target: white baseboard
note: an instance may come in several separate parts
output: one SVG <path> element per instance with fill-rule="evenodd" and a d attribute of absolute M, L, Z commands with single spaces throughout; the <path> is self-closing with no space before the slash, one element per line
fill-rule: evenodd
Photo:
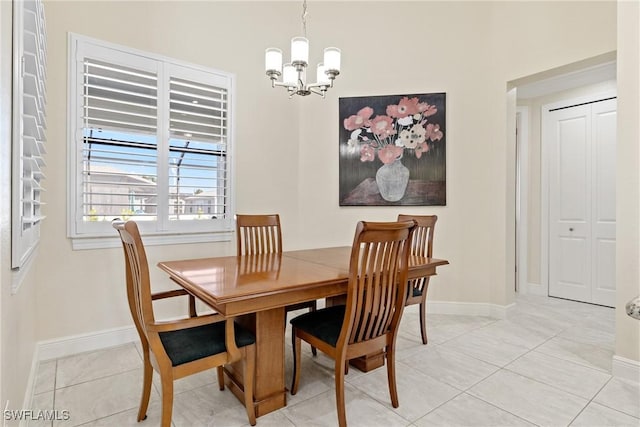
<path fill-rule="evenodd" d="M 532 295 L 542 296 L 546 296 L 549 294 L 548 293 L 547 289 L 540 284 L 534 283 L 527 283 L 526 286 L 526 293 Z"/>
<path fill-rule="evenodd" d="M 640 383 L 640 362 L 614 355 L 612 362 L 612 375 L 619 378 Z"/>
<path fill-rule="evenodd" d="M 71 336 L 39 342 L 36 347 L 35 356 L 37 357 L 36 361 L 42 361 L 69 356 L 88 351 L 93 351 L 137 341 L 139 338 L 134 326 L 127 326 L 118 328 Z M 468 315 L 485 316 L 503 319 L 515 305 L 503 306 L 493 304 L 483 303 L 445 302 L 431 301 L 427 303 L 428 312 L 436 314 Z"/>
<path fill-rule="evenodd" d="M 136 330 L 134 326 L 124 327 L 65 337 L 46 341 L 42 341 L 37 344 L 36 354 L 38 354 L 40 361 L 54 359 L 68 356 L 84 352 L 98 350 L 137 341 L 139 338 Z"/>
<path fill-rule="evenodd" d="M 502 306 L 494 304 L 484 303 L 447 302 L 431 301 L 427 301 L 427 312 L 435 314 L 465 315 L 476 316 L 487 316 L 502 319 L 506 318 L 508 311 L 515 307 L 515 304 L 511 304 L 507 306 Z"/>
<path fill-rule="evenodd" d="M 39 363 L 39 347 L 36 343 L 33 354 L 31 366 L 24 397 L 22 407 L 23 409 L 32 408 L 32 402 L 35 388 L 35 384 Z M 28 423 L 26 419 L 19 421 L 19 427 L 26 427 Z"/>

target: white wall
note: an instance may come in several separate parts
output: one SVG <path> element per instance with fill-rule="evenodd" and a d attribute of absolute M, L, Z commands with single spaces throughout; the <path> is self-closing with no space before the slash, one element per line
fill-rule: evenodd
<path fill-rule="evenodd" d="M 290 100 L 281 93 L 274 93 L 263 70 L 264 50 L 269 42 L 285 47 L 298 26 L 285 20 L 274 26 L 267 23 L 298 14 L 297 5 L 285 3 L 259 6 L 257 13 L 252 13 L 251 3 L 175 2 L 55 2 L 45 2 L 49 50 L 48 73 L 48 137 L 52 148 L 47 156 L 47 219 L 43 225 L 41 273 L 39 292 L 40 339 L 47 339 L 118 327 L 131 324 L 123 282 L 124 274 L 121 249 L 72 251 L 65 229 L 66 220 L 67 104 L 67 32 L 73 32 L 124 45 L 235 73 L 237 90 L 235 102 L 236 123 L 237 213 L 281 212 L 287 249 L 291 246 L 297 221 L 297 183 L 298 117 L 297 100 Z M 230 254 L 236 248 L 231 243 L 147 247 L 152 276 L 157 287 L 171 287 L 170 281 L 154 266 L 160 260 Z M 168 307 L 162 314 L 174 314 Z"/>
<path fill-rule="evenodd" d="M 32 364 L 32 358 L 35 346 L 36 324 L 36 286 L 35 279 L 37 267 L 34 265 L 24 277 L 19 294 L 11 295 L 12 282 L 15 278 L 10 269 L 11 247 L 10 210 L 11 166 L 11 95 L 12 81 L 11 77 L 12 10 L 11 2 L 0 1 L 0 327 L 0 401 L 3 407 L 9 400 L 9 409 L 21 409 Z"/>
<path fill-rule="evenodd" d="M 308 33 L 311 43 L 311 63 L 319 60 L 322 47 L 335 45 L 343 50 L 343 71 L 325 100 L 315 97 L 289 100 L 282 89 L 271 89 L 263 70 L 263 50 L 274 45 L 288 51 L 288 39 L 299 32 L 299 2 L 79 2 L 50 1 L 45 4 L 48 22 L 49 66 L 48 138 L 53 147 L 48 154 L 47 210 L 38 272 L 38 339 L 49 339 L 131 324 L 125 302 L 121 253 L 117 250 L 72 251 L 65 232 L 66 166 L 66 36 L 70 31 L 236 73 L 237 212 L 281 212 L 287 249 L 351 243 L 356 220 L 393 220 L 399 212 L 437 214 L 439 218 L 436 246 L 437 256 L 449 259 L 452 265 L 442 269 L 430 291 L 430 299 L 508 305 L 513 299 L 514 176 L 513 171 L 514 148 L 507 138 L 507 81 L 616 50 L 616 2 L 309 2 Z M 447 207 L 402 207 L 338 207 L 338 97 L 431 92 L 447 92 Z M 224 254 L 233 251 L 232 243 L 149 247 L 150 265 L 164 259 Z M 154 268 L 152 278 L 163 287 L 167 280 Z"/>
<path fill-rule="evenodd" d="M 617 80 L 618 87 L 617 170 L 617 186 L 616 271 L 617 275 L 616 312 L 616 356 L 640 362 L 640 321 L 633 319 L 626 315 L 624 306 L 626 302 L 640 294 L 640 177 L 639 173 L 640 155 L 639 143 L 640 139 L 640 46 L 640 2 L 618 1 L 618 25 L 617 30 L 618 57 Z"/>
<path fill-rule="evenodd" d="M 507 143 L 506 82 L 615 49 L 615 3 L 516 2 L 470 3 L 424 2 L 396 3 L 390 9 L 388 2 L 368 3 L 366 9 L 355 1 L 336 8 L 321 8 L 313 2 L 310 8 L 314 22 L 332 22 L 331 26 L 314 26 L 313 42 L 328 46 L 337 36 L 344 53 L 344 71 L 326 100 L 306 100 L 301 106 L 301 164 L 303 172 L 300 183 L 301 217 L 315 225 L 301 231 L 308 245 L 348 244 L 355 221 L 361 218 L 393 220 L 399 211 L 417 213 L 436 213 L 439 217 L 436 238 L 436 255 L 449 259 L 452 265 L 441 269 L 430 290 L 430 300 L 485 302 L 503 305 L 511 301 L 513 258 L 512 242 L 513 238 L 514 191 L 513 146 Z M 343 96 L 414 93 L 447 91 L 447 206 L 390 208 L 338 207 L 336 190 L 338 176 L 338 119 L 337 98 Z M 380 15 L 386 23 L 402 22 L 402 26 L 382 30 L 374 24 Z"/>

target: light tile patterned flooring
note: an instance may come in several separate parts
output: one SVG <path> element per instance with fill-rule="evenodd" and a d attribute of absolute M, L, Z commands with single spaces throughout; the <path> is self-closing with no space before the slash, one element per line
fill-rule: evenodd
<path fill-rule="evenodd" d="M 404 314 L 398 339 L 397 370 L 400 406 L 395 410 L 390 404 L 384 367 L 366 374 L 351 368 L 346 378 L 347 417 L 351 426 L 627 426 L 640 427 L 640 384 L 611 377 L 611 368 L 614 345 L 614 310 L 607 308 L 538 296 L 518 296 L 516 310 L 505 320 L 476 316 L 428 315 L 429 344 L 425 346 L 420 342 L 417 306 L 408 307 Z M 136 417 L 141 385 L 141 358 L 139 345 L 131 344 L 44 362 L 39 365 L 32 407 L 36 410 L 56 409 L 70 411 L 71 420 L 52 422 L 56 426 L 158 426 L 160 417 L 160 388 L 156 376 L 147 420 L 137 424 Z M 300 390 L 296 396 L 288 396 L 288 406 L 258 419 L 258 426 L 337 426 L 332 361 L 323 355 L 311 356 L 308 345 L 304 345 Z M 218 391 L 214 369 L 176 382 L 173 417 L 173 426 L 248 426 L 244 407 L 228 390 Z M 291 377 L 291 347 L 287 338 L 287 382 Z M 53 425 L 33 421 L 30 426 Z"/>

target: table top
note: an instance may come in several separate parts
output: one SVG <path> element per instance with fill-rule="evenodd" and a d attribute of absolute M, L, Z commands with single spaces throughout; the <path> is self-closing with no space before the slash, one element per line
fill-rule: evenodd
<path fill-rule="evenodd" d="M 205 258 L 159 262 L 158 267 L 169 274 L 169 276 L 188 291 L 224 315 L 239 315 L 279 307 L 310 300 L 344 294 L 347 289 L 349 263 L 351 247 L 335 247 L 284 252 L 280 255 L 274 254 Z M 418 257 L 411 257 L 410 270 L 414 276 L 435 274 L 435 267 L 448 264 L 448 261 Z"/>

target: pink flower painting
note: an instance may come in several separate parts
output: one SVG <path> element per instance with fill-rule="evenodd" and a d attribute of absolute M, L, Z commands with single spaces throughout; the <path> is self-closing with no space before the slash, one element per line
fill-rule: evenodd
<path fill-rule="evenodd" d="M 445 115 L 446 93 L 429 93 L 431 94 L 370 96 L 339 98 L 340 145 L 339 163 L 340 206 L 378 205 L 446 205 L 446 140 Z"/>
<path fill-rule="evenodd" d="M 351 132 L 350 137 L 347 142 L 349 146 L 361 145 L 360 154 L 360 161 L 365 162 L 374 161 L 377 153 L 377 157 L 384 165 L 397 160 L 409 153 L 419 159 L 433 150 L 432 145 L 443 139 L 444 133 L 440 128 L 440 124 L 431 120 L 438 112 L 438 107 L 426 101 L 421 101 L 418 96 L 403 96 L 398 99 L 397 103 L 389 104 L 384 109 L 384 114 L 378 114 L 373 107 L 367 105 L 359 109 L 356 114 L 350 115 L 343 120 L 344 129 Z"/>

